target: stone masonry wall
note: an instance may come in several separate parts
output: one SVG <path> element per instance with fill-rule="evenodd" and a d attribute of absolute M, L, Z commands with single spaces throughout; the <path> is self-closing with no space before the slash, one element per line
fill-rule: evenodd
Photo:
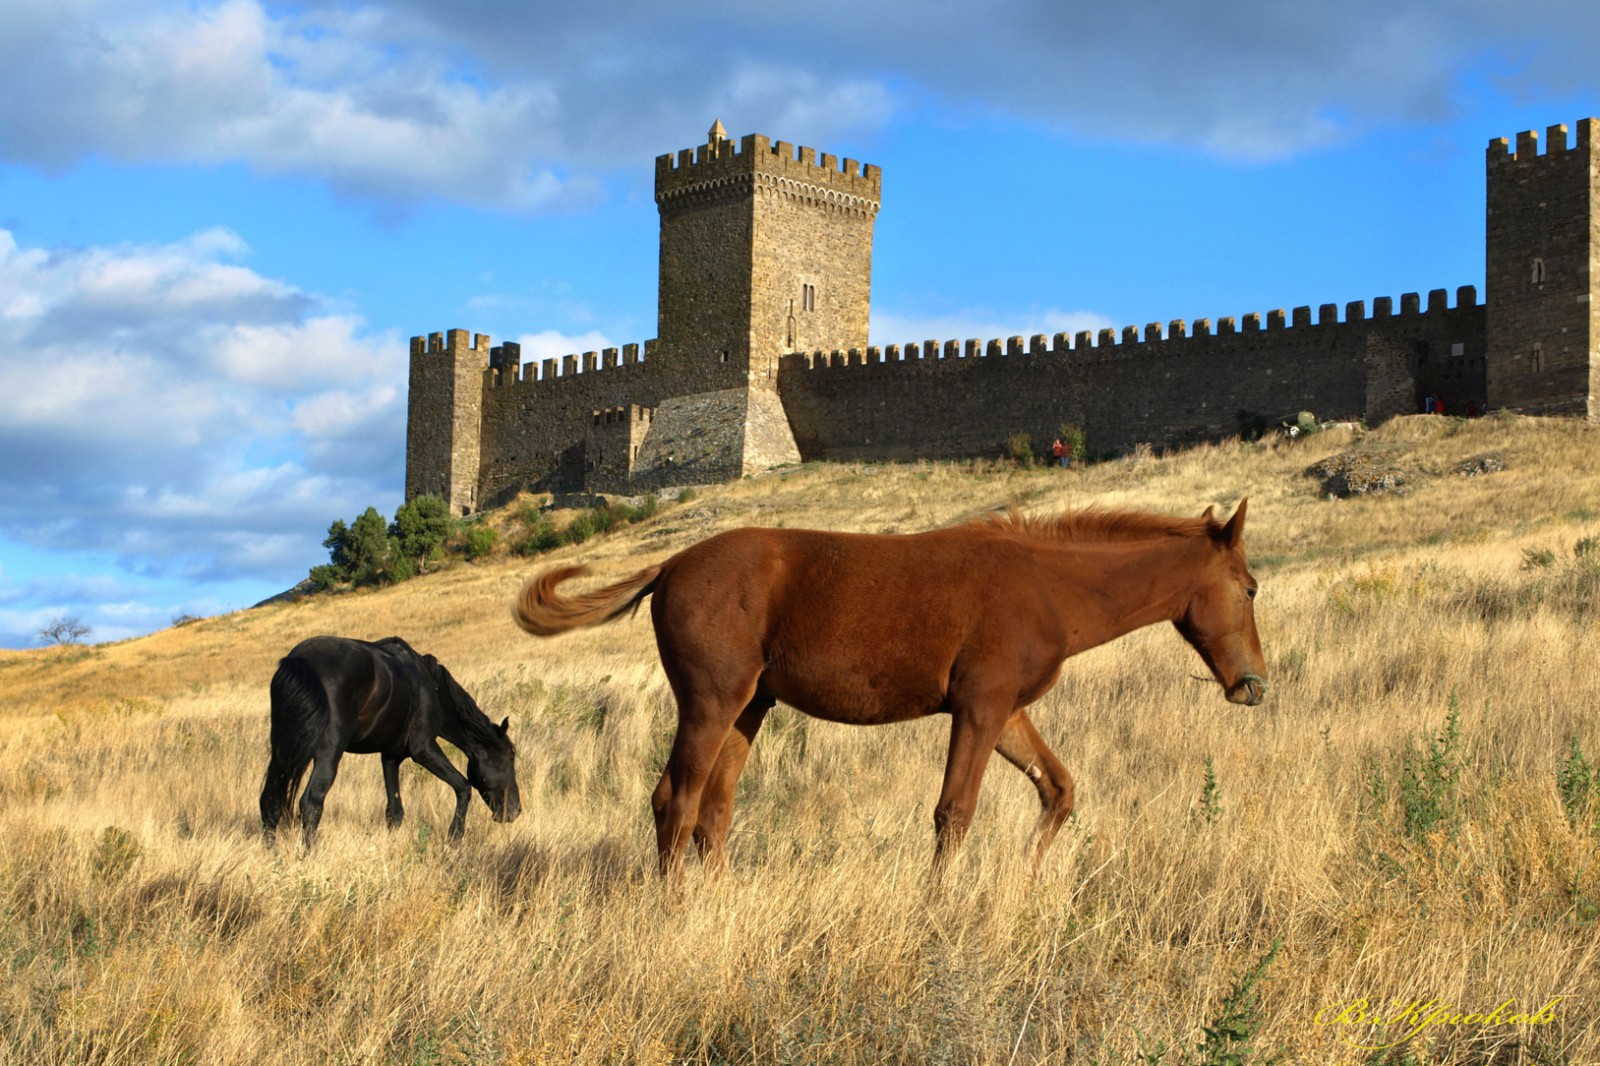
<path fill-rule="evenodd" d="M 1325 418 L 1375 418 L 1414 411 L 1426 382 L 1419 378 L 1439 351 L 1483 352 L 1483 310 L 1470 287 L 1460 290 L 1457 308 L 1447 308 L 1442 289 L 1430 294 L 1429 311 L 1423 312 L 1415 295 L 1404 297 L 1399 315 L 1380 297 L 1369 320 L 1361 303 L 1348 304 L 1346 321 L 1337 321 L 1335 306 L 1325 304 L 1314 326 L 1308 308 L 1297 308 L 1292 321 L 1275 311 L 1263 329 L 1257 315 L 1246 316 L 1241 330 L 1224 318 L 1214 333 L 1203 319 L 1191 335 L 1183 323 L 1122 332 L 1102 331 L 1097 345 L 1088 333 L 1030 340 L 927 343 L 856 353 L 785 357 L 778 386 L 802 455 L 808 459 L 898 460 L 999 455 L 1009 434 L 1028 432 L 1038 450 L 1048 445 L 1063 421 L 1081 424 L 1095 453 L 1124 451 L 1141 442 L 1170 447 L 1270 426 L 1306 408 Z M 1369 376 L 1376 392 L 1369 404 Z"/>
<path fill-rule="evenodd" d="M 1537 132 L 1519 133 L 1514 154 L 1504 139 L 1492 141 L 1487 151 L 1486 296 L 1491 309 L 1488 341 L 1494 355 L 1488 369 L 1489 392 L 1497 405 L 1513 406 L 1532 413 L 1586 414 L 1596 342 L 1600 337 L 1591 290 L 1594 274 L 1593 256 L 1600 247 L 1600 187 L 1595 171 L 1600 162 L 1600 122 L 1589 118 L 1578 124 L 1576 144 L 1569 147 L 1566 125 L 1549 126 L 1545 153 L 1540 155 Z"/>
<path fill-rule="evenodd" d="M 597 411 L 632 405 L 658 410 L 667 399 L 744 387 L 741 369 L 716 359 L 664 355 L 655 344 L 648 344 L 642 353 L 637 345 L 562 358 L 558 375 L 556 359 L 524 364 L 516 371 L 487 372 L 483 377 L 481 466 L 478 478 L 481 503 L 490 506 L 522 489 L 574 491 L 584 483 L 587 471 L 586 444 Z"/>
<path fill-rule="evenodd" d="M 426 493 L 444 498 L 454 514 L 466 514 L 478 509 L 478 482 L 483 373 L 489 364 L 490 337 L 461 329 L 411 339 L 406 472 L 406 499 Z"/>

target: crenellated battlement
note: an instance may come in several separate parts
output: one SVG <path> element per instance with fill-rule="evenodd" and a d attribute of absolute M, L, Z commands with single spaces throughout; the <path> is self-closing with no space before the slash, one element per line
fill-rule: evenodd
<path fill-rule="evenodd" d="M 624 372 L 644 366 L 655 352 L 657 341 L 651 340 L 606 349 L 520 362 L 520 345 L 508 344 L 492 350 L 489 366 L 484 375 L 484 388 L 491 390 L 533 385 L 559 387 L 561 382 L 578 376 L 612 372 Z"/>
<path fill-rule="evenodd" d="M 1592 149 L 1600 143 L 1600 120 L 1589 118 L 1577 122 L 1575 140 L 1569 137 L 1569 128 L 1565 123 L 1547 126 L 1544 150 L 1541 154 L 1539 133 L 1535 130 L 1522 131 L 1516 135 L 1514 152 L 1507 137 L 1490 140 L 1486 154 L 1488 165 L 1492 168 L 1519 165 L 1526 166 L 1562 161 L 1586 160 Z"/>
<path fill-rule="evenodd" d="M 685 204 L 753 194 L 786 196 L 847 211 L 875 214 L 881 203 L 881 168 L 782 141 L 773 142 L 761 134 L 745 135 L 737 144 L 718 135 L 719 123 L 706 144 L 656 158 L 656 200 L 663 210 Z"/>
<path fill-rule="evenodd" d="M 464 354 L 469 351 L 483 354 L 486 359 L 491 347 L 491 339 L 489 335 L 461 329 L 451 329 L 444 332 L 438 332 L 410 338 L 410 353 L 413 358 L 428 355 Z"/>
<path fill-rule="evenodd" d="M 985 340 L 975 338 L 925 341 L 857 349 L 793 353 L 784 357 L 784 366 L 809 370 L 871 366 L 911 362 L 939 362 L 953 365 L 967 360 L 1037 357 L 1103 358 L 1116 348 L 1120 358 L 1143 346 L 1168 345 L 1175 341 L 1210 340 L 1388 323 L 1404 326 L 1413 320 L 1451 315 L 1461 310 L 1479 308 L 1475 286 L 1459 286 L 1452 306 L 1447 289 L 1430 290 L 1425 311 L 1419 293 L 1402 294 L 1397 314 L 1391 296 L 1375 297 L 1368 315 L 1365 301 L 1347 302 L 1341 319 L 1337 303 L 1320 304 L 1314 325 L 1311 306 L 1295 307 L 1290 314 L 1279 308 L 1267 313 L 1264 324 L 1260 313 L 1247 313 L 1240 318 L 1198 319 L 1191 324 L 1182 319 L 1148 323 L 1141 329 L 1134 325 L 1073 333 L 1062 332 Z"/>

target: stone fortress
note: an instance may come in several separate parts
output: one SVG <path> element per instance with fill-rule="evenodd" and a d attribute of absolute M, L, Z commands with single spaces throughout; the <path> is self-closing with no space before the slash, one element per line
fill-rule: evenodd
<path fill-rule="evenodd" d="M 458 329 L 411 339 L 405 497 L 438 494 L 460 515 L 502 502 L 522 491 L 639 493 L 671 485 L 724 481 L 803 460 L 885 461 L 997 457 L 1012 433 L 1048 443 L 1064 422 L 1083 426 L 1094 453 L 1120 452 L 1142 442 L 1166 448 L 1257 430 L 1309 409 L 1322 418 L 1380 420 L 1421 410 L 1424 396 L 1437 397 L 1449 414 L 1491 408 L 1600 417 L 1600 119 L 1549 127 L 1542 153 L 1536 131 L 1490 142 L 1487 153 L 1486 291 L 1482 304 L 1471 286 L 1391 299 L 1307 308 L 1226 318 L 1000 340 L 928 340 L 880 348 L 867 346 L 873 225 L 881 200 L 880 168 L 753 134 L 733 143 L 717 122 L 704 145 L 656 159 L 655 192 L 660 214 L 658 337 L 645 343 L 522 364 L 519 345 Z"/>

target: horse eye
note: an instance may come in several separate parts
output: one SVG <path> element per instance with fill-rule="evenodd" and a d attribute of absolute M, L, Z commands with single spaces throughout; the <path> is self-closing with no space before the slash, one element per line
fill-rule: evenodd
<path fill-rule="evenodd" d="M 1246 589 L 1248 597 L 1252 599 L 1256 598 L 1258 590 L 1257 586 L 1251 586 Z"/>

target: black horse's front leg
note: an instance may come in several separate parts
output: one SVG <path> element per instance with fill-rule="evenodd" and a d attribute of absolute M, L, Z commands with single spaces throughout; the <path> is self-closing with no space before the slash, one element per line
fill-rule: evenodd
<path fill-rule="evenodd" d="M 381 756 L 387 801 L 386 810 L 386 824 L 390 831 L 399 827 L 403 824 L 404 812 L 399 789 L 399 768 L 405 757 L 385 754 Z"/>
<path fill-rule="evenodd" d="M 454 790 L 456 797 L 456 809 L 447 833 L 451 840 L 459 840 L 463 834 L 467 809 L 470 801 L 471 787 L 465 776 L 454 766 L 438 747 L 436 743 L 430 740 L 426 747 L 412 756 L 419 764 L 440 778 Z"/>

